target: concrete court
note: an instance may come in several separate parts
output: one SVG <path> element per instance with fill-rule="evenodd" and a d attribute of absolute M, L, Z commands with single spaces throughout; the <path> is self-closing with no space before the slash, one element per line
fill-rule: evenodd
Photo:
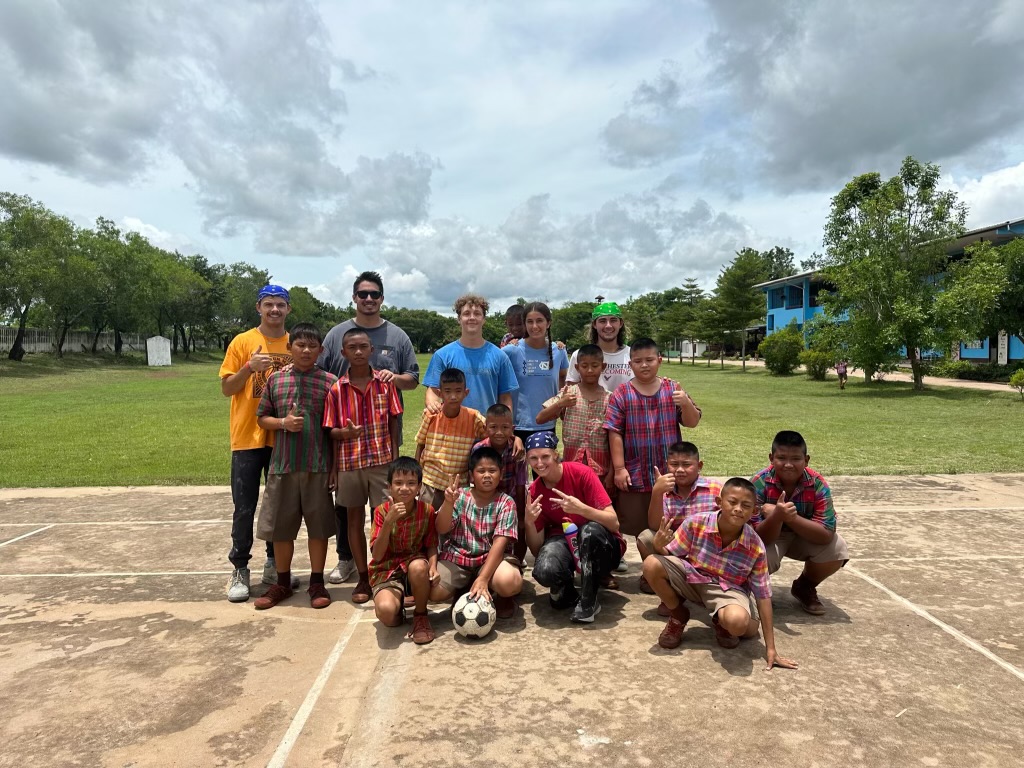
<path fill-rule="evenodd" d="M 802 664 L 800 670 L 764 672 L 762 642 L 749 640 L 732 652 L 716 646 L 705 615 L 697 608 L 680 649 L 666 653 L 657 646 L 656 598 L 637 593 L 637 554 L 619 593 L 603 593 L 603 611 L 593 627 L 574 626 L 550 608 L 544 591 L 528 578 L 520 610 L 482 642 L 459 640 L 440 608 L 434 615 L 439 636 L 431 646 L 415 647 L 402 630 L 378 627 L 369 608 L 348 603 L 351 584 L 330 589 L 337 602 L 323 612 L 310 609 L 304 591 L 268 613 L 225 602 L 230 496 L 225 488 L 38 490 L 0 492 L 0 685 L 4 711 L 0 765 L 7 766 L 532 766 L 1020 766 L 1024 760 L 1024 539 L 1024 475 L 833 478 L 840 524 L 856 558 L 820 590 L 829 612 L 822 618 L 806 616 L 787 593 L 798 566 L 790 562 L 774 578 L 777 648 Z"/>

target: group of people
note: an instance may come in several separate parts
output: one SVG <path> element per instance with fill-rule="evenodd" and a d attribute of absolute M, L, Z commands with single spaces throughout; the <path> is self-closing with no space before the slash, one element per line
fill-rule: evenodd
<path fill-rule="evenodd" d="M 676 648 L 681 643 L 690 612 L 687 602 L 703 605 L 711 615 L 717 643 L 729 649 L 763 631 L 769 666 L 796 666 L 775 652 L 769 575 L 780 567 L 783 556 L 805 562 L 790 592 L 809 614 L 825 613 L 816 587 L 849 559 L 826 481 L 808 466 L 807 446 L 798 432 L 778 432 L 769 452 L 769 465 L 750 479 L 734 477 L 720 484 L 703 476 L 698 446 L 682 439 L 681 427 L 694 428 L 703 414 L 677 381 L 659 375 L 661 352 L 651 338 L 625 343 L 625 328 L 618 305 L 603 302 L 592 311 L 591 340 L 568 357 L 562 344 L 552 342 L 550 308 L 537 301 L 505 313 L 508 331 L 499 348 L 482 337 L 488 303 L 483 297 L 465 294 L 454 303 L 461 337 L 434 353 L 425 375 L 425 409 L 416 436 L 414 456 L 402 455 L 403 393 L 419 385 L 419 367 L 409 337 L 380 316 L 384 282 L 376 272 L 362 272 L 353 285 L 354 316 L 325 335 L 307 322 L 294 325 L 288 334 L 284 322 L 290 310 L 286 289 L 268 284 L 257 297 L 260 326 L 237 336 L 229 345 L 220 373 L 223 393 L 231 397 L 232 495 L 234 508 L 228 600 L 250 599 L 250 551 L 261 475 L 267 475 L 256 536 L 268 543 L 262 581 L 270 586 L 255 602 L 256 609 L 269 609 L 292 596 L 298 580 L 290 573 L 295 539 L 305 521 L 311 566 L 308 594 L 314 609 L 332 602 L 324 580 L 330 536 L 336 537 L 338 564 L 325 578 L 338 584 L 356 575 L 351 599 L 360 604 L 372 600 L 377 618 L 386 626 L 405 623 L 407 609 L 413 608 L 411 637 L 419 645 L 435 639 L 427 607 L 468 592 L 471 598 L 493 601 L 499 619 L 514 615 L 529 551 L 533 557 L 532 578 L 547 589 L 552 607 L 571 611 L 570 621 L 591 624 L 600 611 L 600 590 L 618 588 L 616 573 L 628 572 L 624 559 L 632 535 L 643 564 L 638 588 L 660 598 L 657 614 L 667 620 L 658 637 L 661 647 Z M 365 507 L 373 511 L 368 545 L 365 536 Z"/>

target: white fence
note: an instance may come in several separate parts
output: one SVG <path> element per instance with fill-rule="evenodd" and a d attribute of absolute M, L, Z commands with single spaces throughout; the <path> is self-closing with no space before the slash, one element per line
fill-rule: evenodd
<path fill-rule="evenodd" d="M 25 332 L 23 347 L 27 353 L 42 353 L 53 352 L 57 339 L 57 334 L 50 330 L 28 328 Z M 63 348 L 63 353 L 79 353 L 91 351 L 94 333 L 85 331 L 69 331 L 66 336 Z M 17 327 L 0 327 L 0 353 L 8 353 L 17 337 Z M 145 337 L 140 334 L 121 334 L 125 351 L 145 351 Z M 105 332 L 100 334 L 97 345 L 97 350 L 114 351 L 114 332 Z"/>

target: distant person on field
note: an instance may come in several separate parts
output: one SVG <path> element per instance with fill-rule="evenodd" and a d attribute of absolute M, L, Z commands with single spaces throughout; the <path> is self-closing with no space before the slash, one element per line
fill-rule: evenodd
<path fill-rule="evenodd" d="M 755 638 L 758 633 L 758 613 L 766 649 L 767 667 L 797 668 L 797 663 L 777 655 L 774 640 L 771 588 L 764 545 L 747 523 L 756 510 L 756 495 L 752 484 L 744 478 L 731 478 L 724 483 L 719 501 L 720 511 L 704 512 L 687 517 L 674 533 L 670 531 L 668 519 L 664 519 L 653 540 L 654 552 L 643 564 L 644 575 L 667 608 L 669 620 L 657 639 L 661 647 L 671 649 L 680 646 L 690 613 L 686 600 L 703 605 L 710 614 L 717 643 L 724 648 L 736 648 L 742 638 Z"/>
<path fill-rule="evenodd" d="M 439 412 L 424 411 L 420 427 L 416 436 L 416 459 L 423 468 L 422 498 L 436 509 L 440 508 L 444 500 L 444 490 L 455 476 L 458 486 L 466 485 L 469 459 L 475 443 L 486 436 L 486 423 L 484 417 L 476 410 L 462 405 L 468 394 L 465 375 L 457 368 L 448 368 L 441 372 L 439 382 L 443 405 Z"/>
<path fill-rule="evenodd" d="M 419 367 L 414 348 L 408 335 L 401 328 L 380 316 L 385 294 L 381 274 L 374 271 L 365 271 L 357 276 L 353 284 L 352 302 L 356 310 L 355 317 L 338 324 L 327 333 L 318 365 L 340 378 L 349 368 L 342 351 L 342 339 L 346 331 L 358 326 L 366 332 L 373 348 L 370 364 L 380 377 L 395 387 L 402 403 L 402 391 L 414 390 L 419 385 Z M 328 576 L 328 582 L 336 584 L 344 582 L 357 571 L 349 543 L 348 528 L 348 511 L 335 499 L 337 565 Z M 402 441 L 402 416 L 398 417 L 399 448 Z"/>
<path fill-rule="evenodd" d="M 440 375 L 445 369 L 456 368 L 464 373 L 467 387 L 466 406 L 482 414 L 493 404 L 499 402 L 514 410 L 513 395 L 518 385 L 511 363 L 501 349 L 483 338 L 483 329 L 489 304 L 482 296 L 467 294 L 457 298 L 453 308 L 460 324 L 461 334 L 459 339 L 437 350 L 432 357 L 422 383 L 426 387 L 425 404 L 428 412 L 435 413 L 441 411 Z"/>
<path fill-rule="evenodd" d="M 435 598 L 439 598 L 437 562 L 438 558 L 438 535 L 436 529 L 436 514 L 433 507 L 419 498 L 422 472 L 418 463 L 410 457 L 399 457 L 389 466 L 387 496 L 385 501 L 374 509 L 370 543 L 371 555 L 369 573 L 376 617 L 383 624 L 393 627 L 401 625 L 405 619 L 405 603 L 408 596 L 414 599 L 413 627 L 409 635 L 416 644 L 428 644 L 434 639 L 434 632 L 429 620 L 427 608 L 432 590 L 436 591 Z"/>
<path fill-rule="evenodd" d="M 368 501 L 373 509 L 384 501 L 390 463 L 398 457 L 399 421 L 403 408 L 393 378 L 371 368 L 373 348 L 366 330 L 355 326 L 345 332 L 342 339 L 342 352 L 348 363 L 347 372 L 330 388 L 322 423 L 330 431 L 338 475 L 334 501 L 347 509 L 348 537 L 359 576 L 351 595 L 352 602 L 359 604 L 369 601 L 372 595 L 368 572 L 365 526 L 365 508 Z"/>
<path fill-rule="evenodd" d="M 291 362 L 285 320 L 291 310 L 288 291 L 282 286 L 267 284 L 257 294 L 256 310 L 260 317 L 259 325 L 234 337 L 228 346 L 219 373 L 223 395 L 231 398 L 230 406 L 231 486 L 234 509 L 231 534 L 232 545 L 228 557 L 234 570 L 228 587 L 228 599 L 232 602 L 246 602 L 250 595 L 250 574 L 249 563 L 253 541 L 253 527 L 259 499 L 261 476 L 268 475 L 274 438 L 257 424 L 257 410 L 270 374 Z M 262 580 L 264 584 L 276 584 L 277 572 L 272 543 L 267 541 Z"/>
<path fill-rule="evenodd" d="M 575 369 L 579 379 L 578 383 L 564 385 L 557 396 L 547 400 L 537 418 L 538 424 L 545 424 L 562 418 L 563 460 L 577 462 L 590 467 L 600 478 L 606 489 L 614 488 L 607 431 L 603 428 L 610 394 L 599 383 L 606 365 L 601 350 L 597 345 L 583 345 L 573 356 Z"/>
<path fill-rule="evenodd" d="M 293 595 L 291 569 L 295 543 L 301 523 L 305 521 L 311 570 L 308 594 L 313 608 L 325 608 L 332 602 L 324 582 L 324 570 L 330 537 L 334 532 L 334 514 L 331 493 L 335 480 L 330 442 L 322 425 L 327 397 L 337 379 L 331 373 L 318 369 L 315 363 L 321 351 L 322 335 L 312 324 L 300 323 L 292 328 L 289 344 L 293 362 L 289 369 L 276 372 L 268 380 L 257 410 L 259 426 L 274 436 L 274 446 L 267 486 L 260 512 L 257 532 L 260 539 L 273 543 L 277 581 L 253 604 L 258 611 L 268 609 Z"/>
<path fill-rule="evenodd" d="M 630 364 L 636 378 L 619 386 L 610 397 L 605 424 L 608 434 L 615 484 L 619 491 L 616 507 L 623 533 L 636 536 L 646 529 L 652 493 L 658 474 L 666 472 L 669 447 L 681 440 L 680 426 L 695 428 L 700 421 L 702 412 L 675 380 L 658 376 L 662 360 L 657 344 L 649 337 L 635 340 L 630 349 Z"/>
<path fill-rule="evenodd" d="M 769 572 L 773 573 L 779 569 L 783 556 L 805 563 L 803 572 L 792 584 L 791 593 L 807 613 L 820 616 L 826 611 L 818 597 L 816 588 L 820 583 L 843 567 L 849 560 L 848 545 L 836 529 L 836 517 L 829 486 L 823 477 L 808 466 L 810 458 L 804 438 L 799 432 L 784 430 L 775 435 L 769 457 L 770 465 L 751 478 L 757 493 L 758 512 L 751 523 L 766 546 Z"/>
<path fill-rule="evenodd" d="M 848 377 L 848 364 L 845 358 L 838 360 L 835 366 L 839 382 L 839 387 L 841 390 L 845 389 Z"/>

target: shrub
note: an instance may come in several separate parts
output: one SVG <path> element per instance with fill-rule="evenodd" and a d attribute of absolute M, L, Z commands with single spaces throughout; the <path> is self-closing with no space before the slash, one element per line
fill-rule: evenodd
<path fill-rule="evenodd" d="M 931 375 L 943 377 L 986 382 L 999 381 L 1007 381 L 1015 371 L 1024 369 L 1024 364 L 1018 361 L 1007 365 L 992 363 L 975 364 L 965 360 L 943 360 L 933 366 Z"/>
<path fill-rule="evenodd" d="M 785 328 L 770 335 L 761 342 L 760 351 L 765 361 L 765 367 L 775 375 L 790 375 L 800 363 L 800 357 L 803 350 L 803 335 L 797 328 L 795 322 Z"/>
<path fill-rule="evenodd" d="M 809 349 L 801 352 L 799 356 L 799 361 L 803 365 L 808 376 L 814 380 L 824 381 L 827 373 L 833 362 L 832 357 L 829 353 L 821 350 Z"/>
<path fill-rule="evenodd" d="M 1017 390 L 1021 397 L 1022 401 L 1024 401 L 1024 369 L 1021 369 L 1014 372 L 1010 377 L 1008 382 L 1009 386 Z"/>
<path fill-rule="evenodd" d="M 935 362 L 931 367 L 931 375 L 943 378 L 964 378 L 964 374 L 970 374 L 973 364 L 965 360 L 952 360 L 945 359 Z"/>

